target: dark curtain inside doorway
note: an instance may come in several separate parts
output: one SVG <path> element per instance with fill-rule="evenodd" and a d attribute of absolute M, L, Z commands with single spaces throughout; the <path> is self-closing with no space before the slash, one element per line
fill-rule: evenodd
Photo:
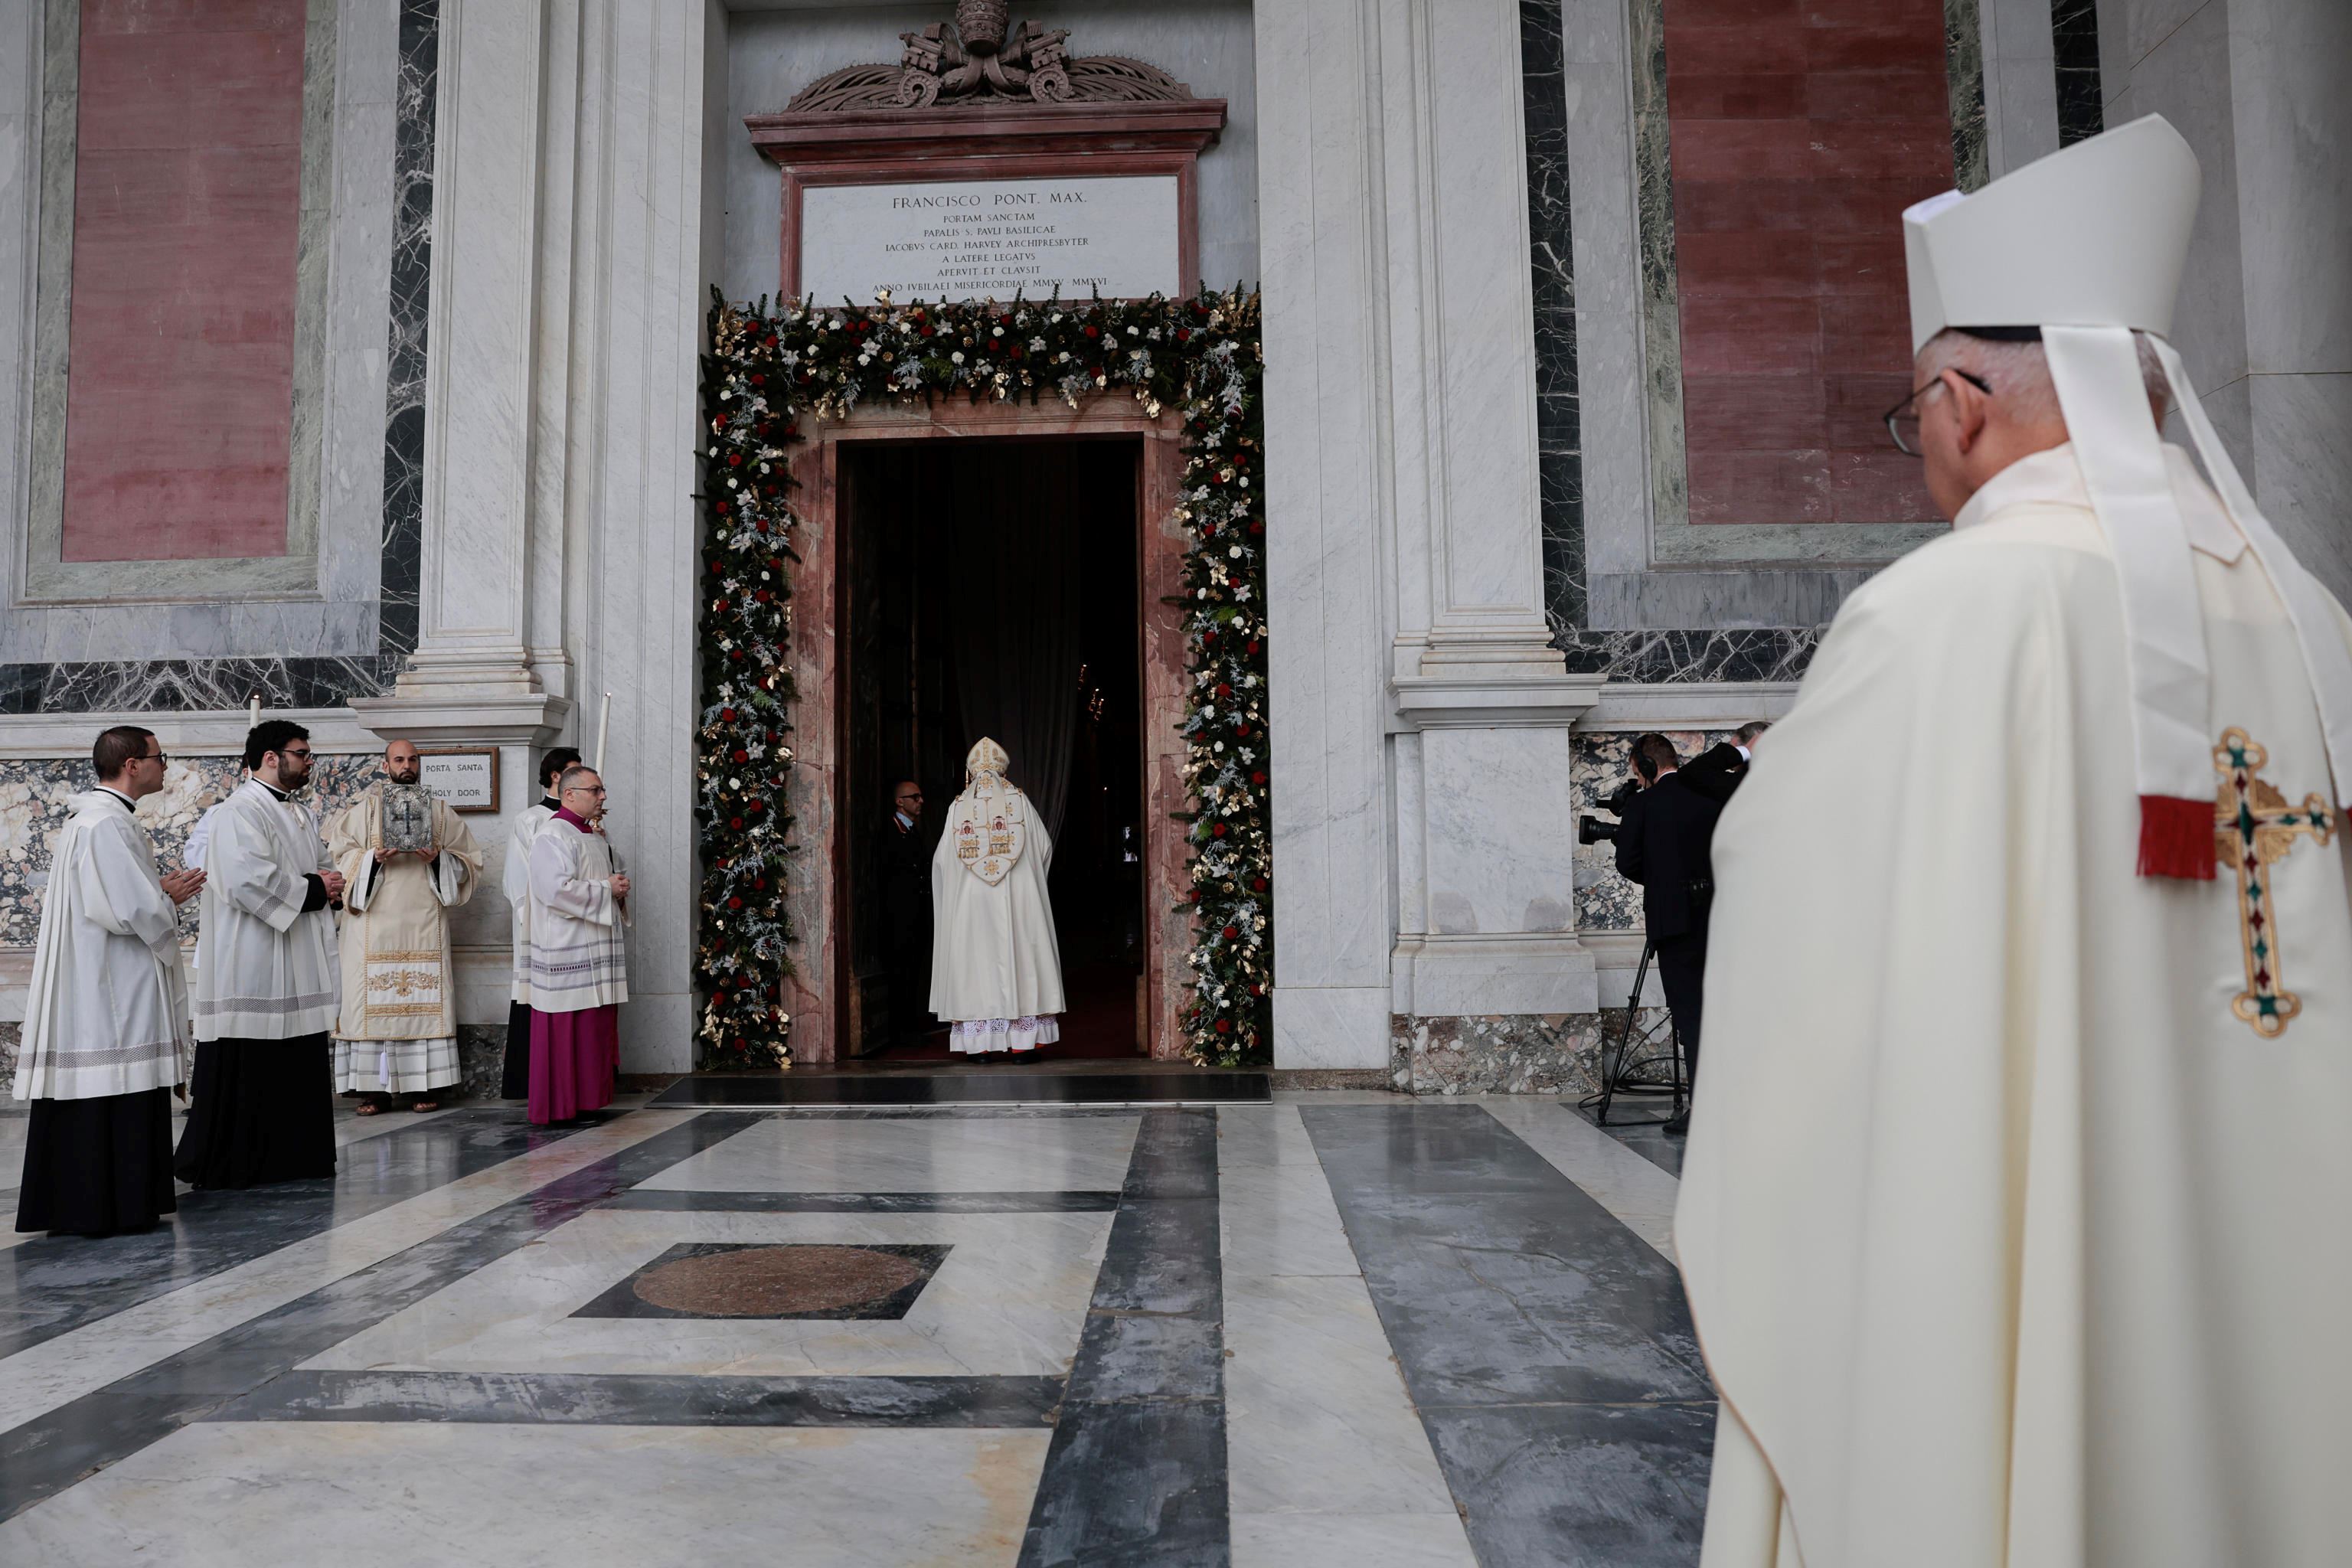
<path fill-rule="evenodd" d="M 962 731 L 969 741 L 992 736 L 1009 753 L 1009 778 L 1028 795 L 1056 843 L 1061 837 L 1079 710 L 1078 539 L 1082 465 L 1045 456 L 1019 484 L 978 453 L 959 462 L 952 452 L 948 465 L 952 493 L 942 500 L 950 519 L 947 656 L 954 667 Z M 1068 448 L 1030 447 L 1031 451 L 1059 454 Z"/>
<path fill-rule="evenodd" d="M 1034 441 L 964 438 L 845 447 L 842 458 L 845 822 L 850 1003 L 846 1055 L 911 1054 L 891 972 L 904 963 L 886 925 L 882 872 L 897 840 L 888 826 L 892 784 L 912 777 L 926 795 L 920 836 L 928 850 L 962 783 L 966 751 L 983 733 L 1006 747 L 1012 779 L 1032 795 L 1055 842 L 1050 884 L 1069 1001 L 1058 1057 L 1131 1056 L 1140 1041 L 1142 774 L 1138 529 L 1139 446 L 1131 440 Z M 944 1057 L 943 1034 L 911 1052 Z M 926 997 L 912 1005 L 928 1027 Z"/>

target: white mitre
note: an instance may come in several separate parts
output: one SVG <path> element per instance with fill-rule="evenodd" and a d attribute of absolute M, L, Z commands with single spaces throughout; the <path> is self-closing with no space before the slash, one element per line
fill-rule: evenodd
<path fill-rule="evenodd" d="M 2295 627 L 2326 739 L 2336 801 L 2352 808 L 2352 660 L 2335 627 L 2330 602 L 2263 518 L 2201 407 L 2168 336 L 2201 181 L 2190 147 L 2161 116 L 2150 115 L 2044 158 L 1969 195 L 1948 191 L 1904 214 L 1915 352 L 1942 330 L 2037 327 L 2085 485 L 2116 560 L 2130 648 L 2136 775 L 2142 807 L 2141 874 L 2211 878 L 2213 802 L 2208 658 L 2188 531 L 2168 479 L 2159 436 L 2146 395 L 2132 331 L 2149 333 L 2209 477 L 2284 600 Z"/>
<path fill-rule="evenodd" d="M 1026 852 L 1027 803 L 1022 792 L 1004 778 L 1010 759 L 1002 745 L 984 736 L 967 753 L 967 785 L 949 809 L 948 833 L 955 841 L 957 857 L 963 868 L 992 887 L 1001 883 Z"/>

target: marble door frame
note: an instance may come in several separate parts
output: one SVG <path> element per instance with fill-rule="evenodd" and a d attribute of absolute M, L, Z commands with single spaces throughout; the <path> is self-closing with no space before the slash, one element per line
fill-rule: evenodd
<path fill-rule="evenodd" d="M 803 416 L 807 439 L 793 453 L 799 563 L 794 588 L 795 763 L 791 797 L 801 856 L 788 902 L 798 933 L 792 1047 L 795 1062 L 832 1063 L 844 1031 L 847 947 L 839 926 L 845 901 L 845 857 L 838 851 L 840 835 L 865 821 L 859 804 L 845 800 L 845 752 L 839 728 L 845 675 L 839 509 L 841 449 L 845 443 L 968 438 L 1022 439 L 1138 437 L 1142 447 L 1137 503 L 1139 661 L 1145 756 L 1144 833 L 1147 965 L 1140 1021 L 1148 1056 L 1163 1058 L 1181 1056 L 1177 1016 L 1189 973 L 1190 921 L 1176 911 L 1186 888 L 1184 827 L 1172 817 L 1191 800 L 1181 774 L 1185 652 L 1179 608 L 1186 541 L 1172 518 L 1182 479 L 1181 420 L 1171 408 L 1152 419 L 1132 400 L 1105 396 L 1073 409 L 1062 403 L 864 407 L 839 420 Z"/>

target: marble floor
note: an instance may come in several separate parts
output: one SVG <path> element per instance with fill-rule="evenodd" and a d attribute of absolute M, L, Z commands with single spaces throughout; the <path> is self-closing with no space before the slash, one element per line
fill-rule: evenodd
<path fill-rule="evenodd" d="M 1696 1563 L 1715 1409 L 1669 1253 L 1675 1152 L 1643 1129 L 1599 1128 L 1558 1100 L 1277 1091 L 1267 1103 L 788 1108 L 628 1102 L 576 1129 L 531 1130 L 512 1105 L 341 1121 L 338 1178 L 247 1194 L 188 1194 L 168 1228 L 107 1241 L 0 1237 L 0 1563 L 624 1565 L 747 1561 L 857 1564 L 1643 1565 Z M 16 1179 L 25 1121 L 0 1114 L 0 1182 Z"/>

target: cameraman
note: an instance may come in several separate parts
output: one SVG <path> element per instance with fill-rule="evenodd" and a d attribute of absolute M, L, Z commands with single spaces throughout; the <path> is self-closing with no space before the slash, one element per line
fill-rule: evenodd
<path fill-rule="evenodd" d="M 1658 733 L 1644 733 L 1633 742 L 1633 761 L 1646 787 L 1626 803 L 1615 840 L 1617 870 L 1643 888 L 1644 925 L 1658 959 L 1660 978 L 1695 1089 L 1699 1047 L 1708 921 L 1713 894 L 1711 841 L 1717 818 L 1747 771 L 1754 739 L 1766 726 L 1754 722 L 1702 755 L 1685 775 L 1672 742 Z M 1669 1133 L 1687 1129 L 1686 1112 L 1665 1124 Z"/>

